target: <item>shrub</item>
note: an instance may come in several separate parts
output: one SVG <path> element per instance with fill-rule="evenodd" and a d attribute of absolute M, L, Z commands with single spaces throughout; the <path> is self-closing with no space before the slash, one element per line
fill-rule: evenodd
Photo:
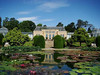
<path fill-rule="evenodd" d="M 33 41 L 28 41 L 30 42 L 27 42 L 23 45 L 26 46 L 33 46 Z"/>
<path fill-rule="evenodd" d="M 23 46 L 25 42 L 30 41 L 30 37 L 29 39 L 28 35 L 26 35 L 22 34 L 20 30 L 17 29 L 19 28 L 14 28 L 14 29 L 8 32 L 3 39 L 3 43 L 8 42 L 10 42 L 8 43 L 12 46 Z"/>
<path fill-rule="evenodd" d="M 63 38 L 59 35 L 56 35 L 54 38 L 54 47 L 57 48 L 63 48 L 64 46 L 64 42 Z"/>
<path fill-rule="evenodd" d="M 45 40 L 43 36 L 41 35 L 37 35 L 33 38 L 34 42 L 35 47 L 36 46 L 40 46 L 40 48 L 45 48 Z"/>
<path fill-rule="evenodd" d="M 37 47 L 31 46 L 10 46 L 8 47 L 2 47 L 1 49 L 5 52 L 10 53 L 14 53 L 27 52 L 38 51 L 42 49 L 38 46 Z"/>
<path fill-rule="evenodd" d="M 100 47 L 95 47 L 97 48 L 93 47 L 85 47 L 80 50 L 89 51 L 100 51 Z"/>
<path fill-rule="evenodd" d="M 100 47 L 100 36 L 97 36 L 96 39 L 96 43 L 97 47 Z"/>
<path fill-rule="evenodd" d="M 3 45 L 2 40 L 4 38 L 3 34 L 0 33 L 0 45 Z"/>

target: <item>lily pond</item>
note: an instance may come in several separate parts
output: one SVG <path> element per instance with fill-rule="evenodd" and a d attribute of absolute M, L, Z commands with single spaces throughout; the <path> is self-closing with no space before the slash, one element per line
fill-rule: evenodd
<path fill-rule="evenodd" d="M 35 53 L 30 52 L 24 53 L 15 53 L 11 54 L 1 53 L 0 56 L 0 75 L 100 75 L 100 52 L 98 51 L 82 51 L 78 50 L 74 51 L 76 50 L 67 51 L 61 50 L 63 51 L 53 50 L 46 50 L 44 51 L 43 51 Z"/>

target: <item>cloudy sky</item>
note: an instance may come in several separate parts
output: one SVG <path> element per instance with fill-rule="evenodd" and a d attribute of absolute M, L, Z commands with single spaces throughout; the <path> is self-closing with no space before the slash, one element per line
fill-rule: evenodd
<path fill-rule="evenodd" d="M 36 24 L 41 23 L 44 25 L 51 26 L 55 26 L 59 23 L 57 22 L 61 22 L 65 25 L 64 26 L 69 24 L 69 23 L 73 22 L 77 23 L 77 20 L 80 19 L 84 20 L 85 22 L 86 20 L 91 24 L 93 24 L 96 28 L 100 28 L 100 0 L 0 0 L 0 15 L 2 18 L 3 20 L 6 17 L 10 17 L 8 18 L 14 17 L 21 22 L 21 21 L 26 20 L 30 20 L 36 23 Z"/>

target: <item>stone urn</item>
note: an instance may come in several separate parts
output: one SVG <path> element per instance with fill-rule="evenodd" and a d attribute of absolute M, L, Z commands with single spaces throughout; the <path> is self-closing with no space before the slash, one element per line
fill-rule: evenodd
<path fill-rule="evenodd" d="M 4 47 L 6 47 L 10 46 L 9 42 L 6 42 L 4 45 Z"/>

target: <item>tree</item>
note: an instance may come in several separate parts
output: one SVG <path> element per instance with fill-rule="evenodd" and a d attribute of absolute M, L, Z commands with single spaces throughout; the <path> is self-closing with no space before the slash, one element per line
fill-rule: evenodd
<path fill-rule="evenodd" d="M 96 46 L 99 47 L 100 47 L 100 36 L 97 36 L 96 39 Z"/>
<path fill-rule="evenodd" d="M 31 21 L 24 21 L 19 24 L 19 29 L 23 32 L 33 32 L 36 27 L 35 23 Z"/>
<path fill-rule="evenodd" d="M 74 22 L 71 23 L 66 26 L 65 25 L 65 30 L 69 32 L 74 32 L 76 30 Z"/>
<path fill-rule="evenodd" d="M 60 35 L 56 35 L 54 38 L 54 47 L 57 48 L 63 48 L 64 47 L 64 43 L 63 39 Z"/>
<path fill-rule="evenodd" d="M 7 28 L 8 30 L 12 30 L 13 28 L 18 27 L 19 21 L 14 18 L 10 18 L 10 20 L 7 16 L 4 21 L 3 19 L 3 26 Z"/>
<path fill-rule="evenodd" d="M 89 37 L 89 36 L 85 29 L 84 28 L 80 28 L 76 30 L 75 31 L 71 38 L 75 41 L 73 42 L 80 42 L 80 47 L 82 42 L 86 42 Z"/>
<path fill-rule="evenodd" d="M 31 39 L 27 36 L 29 35 L 26 35 L 22 34 L 20 30 L 17 29 L 19 28 L 14 28 L 14 29 L 8 32 L 3 39 L 3 43 L 8 42 L 10 42 L 8 43 L 12 46 L 22 46 L 24 43 L 29 41 Z"/>
<path fill-rule="evenodd" d="M 40 23 L 36 25 L 42 27 L 42 24 Z"/>
<path fill-rule="evenodd" d="M 0 45 L 4 44 L 2 42 L 2 41 L 4 37 L 3 34 L 0 33 Z"/>
<path fill-rule="evenodd" d="M 88 23 L 88 21 L 84 21 L 80 19 L 78 20 L 76 25 L 77 29 L 79 28 L 83 28 L 87 30 L 87 29 L 91 29 L 91 30 L 95 27 L 93 25 Z"/>
<path fill-rule="evenodd" d="M 1 29 L 1 24 L 2 20 L 0 16 L 0 27 Z"/>
<path fill-rule="evenodd" d="M 88 33 L 92 33 L 92 31 L 90 27 L 88 29 Z"/>
<path fill-rule="evenodd" d="M 63 27 L 63 25 L 60 21 L 56 26 L 57 27 Z"/>
<path fill-rule="evenodd" d="M 35 47 L 36 46 L 40 46 L 41 48 L 45 48 L 45 40 L 43 36 L 41 35 L 37 35 L 33 38 L 34 42 Z"/>

